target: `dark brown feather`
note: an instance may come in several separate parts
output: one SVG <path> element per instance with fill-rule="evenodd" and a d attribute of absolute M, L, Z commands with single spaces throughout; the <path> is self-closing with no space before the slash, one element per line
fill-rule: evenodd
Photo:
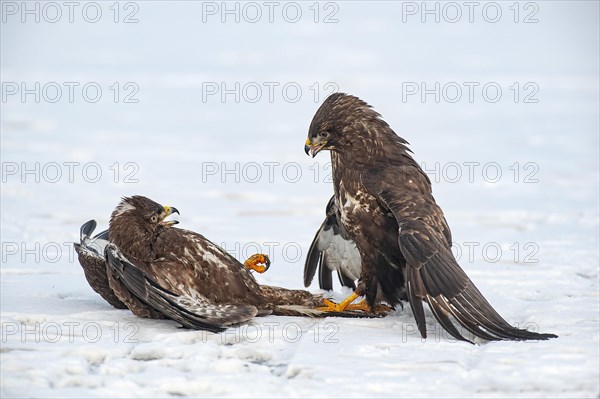
<path fill-rule="evenodd" d="M 128 291 L 139 300 L 154 309 L 159 309 L 164 316 L 180 323 L 186 328 L 207 330 L 213 332 L 221 332 L 228 326 L 248 321 L 259 312 L 253 305 L 237 305 L 213 304 L 200 295 L 189 297 L 174 293 L 162 287 L 151 277 L 130 263 L 120 252 L 116 246 L 110 244 L 106 249 L 106 255 L 109 269 L 124 284 Z"/>
<path fill-rule="evenodd" d="M 104 256 L 104 248 L 108 243 L 108 236 L 107 231 L 102 232 L 92 238 L 91 236 L 96 228 L 97 224 L 95 220 L 91 220 L 82 225 L 80 232 L 80 243 L 75 243 L 74 248 L 78 256 L 79 262 L 84 272 L 85 277 L 91 288 L 111 305 L 118 309 L 126 309 L 127 307 L 116 295 L 109 285 L 106 269 L 106 264 Z"/>
<path fill-rule="evenodd" d="M 255 316 L 276 315 L 322 317 L 334 316 L 351 317 L 373 317 L 359 312 L 346 312 L 328 313 L 315 309 L 324 303 L 322 297 L 302 290 L 291 290 L 278 287 L 258 285 L 251 271 L 224 250 L 197 233 L 172 227 L 172 223 L 162 222 L 170 210 L 143 196 L 123 198 L 111 215 L 109 231 L 102 233 L 102 246 L 88 238 L 97 224 L 92 221 L 83 225 L 81 244 L 75 244 L 89 283 L 108 300 L 114 300 L 115 306 L 125 306 L 138 316 L 154 318 L 167 318 L 177 321 L 186 327 L 217 332 L 229 326 L 245 322 Z M 87 258 L 89 253 L 95 254 L 93 258 Z"/>
<path fill-rule="evenodd" d="M 350 240 L 354 241 L 360 253 L 362 265 L 357 293 L 364 295 L 372 306 L 381 298 L 393 306 L 403 300 L 409 301 L 422 336 L 427 337 L 423 301 L 428 304 L 438 322 L 455 338 L 471 342 L 453 325 L 453 320 L 475 336 L 488 340 L 501 340 L 548 339 L 556 336 L 552 334 L 540 334 L 513 327 L 502 318 L 487 301 L 456 262 L 451 251 L 452 240 L 450 230 L 442 211 L 437 205 L 432 193 L 430 180 L 411 156 L 406 141 L 398 136 L 367 103 L 353 96 L 337 93 L 328 97 L 313 117 L 309 132 L 309 144 L 315 148 L 330 150 L 333 169 L 335 203 L 339 208 L 339 222 Z"/>
<path fill-rule="evenodd" d="M 182 298 L 191 298 L 186 301 L 198 300 L 198 308 L 203 314 L 203 306 L 212 310 L 219 308 L 221 319 L 218 324 L 223 326 L 244 321 L 259 313 L 280 314 L 280 306 L 293 306 L 312 310 L 322 302 L 321 298 L 305 291 L 289 290 L 277 287 L 260 286 L 254 278 L 252 272 L 227 252 L 198 233 L 172 227 L 163 223 L 163 207 L 148 198 L 137 196 L 122 200 L 112 215 L 109 230 L 109 240 L 126 260 L 121 263 L 127 267 L 111 269 L 111 285 L 124 302 L 138 314 L 150 310 L 174 319 L 174 314 L 185 315 L 179 307 Z M 177 299 L 175 306 L 172 298 L 165 297 L 165 292 Z M 254 312 L 240 312 L 250 307 Z"/>

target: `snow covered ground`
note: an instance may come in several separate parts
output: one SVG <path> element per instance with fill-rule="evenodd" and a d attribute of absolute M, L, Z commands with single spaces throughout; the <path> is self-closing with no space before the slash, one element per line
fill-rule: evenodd
<path fill-rule="evenodd" d="M 46 3 L 1 1 L 1 37 L 1 324 L 1 396 L 6 397 L 117 397 L 214 396 L 237 397 L 360 397 L 597 397 L 599 393 L 599 9 L 597 1 L 464 2 L 171 2 L 163 1 Z M 497 310 L 511 322 L 561 336 L 548 342 L 469 344 L 453 342 L 428 315 L 429 338 L 424 342 L 417 334 L 409 306 L 382 319 L 355 320 L 339 319 L 316 320 L 267 317 L 220 335 L 178 329 L 174 322 L 141 319 L 107 304 L 89 288 L 71 249 L 82 223 L 94 217 L 103 228 L 121 195 L 142 194 L 181 210 L 181 227 L 197 230 L 241 258 L 259 251 L 270 253 L 274 265 L 259 281 L 300 289 L 304 257 L 332 191 L 326 152 L 311 160 L 301 151 L 310 120 L 325 96 L 335 90 L 352 93 L 371 103 L 400 135 L 406 138 L 434 182 L 434 193 L 451 226 L 460 263 Z"/>

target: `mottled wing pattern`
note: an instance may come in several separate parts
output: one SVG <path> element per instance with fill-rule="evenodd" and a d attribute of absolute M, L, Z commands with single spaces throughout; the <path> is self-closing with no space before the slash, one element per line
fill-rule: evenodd
<path fill-rule="evenodd" d="M 304 268 L 304 286 L 309 287 L 318 269 L 319 275 L 319 285 L 322 290 L 333 290 L 332 272 L 336 271 L 341 285 L 355 289 L 356 287 L 355 281 L 359 278 L 361 270 L 361 257 L 356 245 L 343 231 L 343 227 L 339 222 L 338 216 L 339 208 L 333 196 L 327 206 L 326 217 L 316 234 L 310 246 Z"/>
<path fill-rule="evenodd" d="M 122 282 L 129 292 L 149 307 L 159 312 L 168 318 L 181 323 L 185 328 L 204 330 L 215 332 L 221 332 L 228 326 L 244 322 L 254 317 L 258 311 L 255 306 L 247 305 L 214 304 L 197 292 L 193 295 L 189 295 L 173 292 L 157 283 L 153 278 L 134 265 L 122 255 L 116 246 L 109 244 L 106 248 L 106 255 L 109 269 L 118 280 Z"/>
<path fill-rule="evenodd" d="M 158 283 L 167 289 L 180 294 L 193 295 L 200 293 L 212 302 L 219 303 L 248 303 L 260 306 L 264 301 L 259 297 L 260 287 L 249 270 L 230 254 L 200 234 L 187 230 L 175 228 L 170 228 L 161 233 L 157 239 L 155 249 L 158 258 L 149 265 L 151 274 L 156 277 Z"/>
<path fill-rule="evenodd" d="M 251 305 L 264 314 L 291 316 L 326 317 L 330 316 L 351 317 L 373 317 L 359 312 L 339 312 L 335 314 L 316 310 L 322 303 L 322 297 L 302 290 L 291 290 L 279 287 L 259 285 L 248 269 L 226 251 L 213 243 L 200 234 L 183 229 L 171 228 L 159 235 L 156 248 L 159 258 L 150 264 L 150 272 L 161 287 L 183 297 L 202 297 L 215 304 L 240 306 Z"/>
<path fill-rule="evenodd" d="M 500 316 L 484 297 L 457 263 L 450 249 L 449 230 L 441 210 L 430 195 L 409 191 L 385 182 L 385 171 L 379 171 L 363 180 L 370 191 L 376 194 L 383 206 L 391 211 L 396 219 L 399 227 L 398 243 L 407 266 L 407 281 L 409 300 L 422 336 L 426 337 L 426 328 L 423 301 L 427 302 L 436 319 L 449 333 L 457 339 L 470 342 L 458 330 L 453 323 L 453 319 L 475 336 L 488 340 L 511 340 L 548 339 L 556 336 L 552 334 L 541 334 L 513 327 Z"/>
<path fill-rule="evenodd" d="M 116 296 L 109 284 L 106 269 L 106 262 L 104 256 L 104 249 L 108 243 L 108 231 L 103 231 L 92 238 L 91 236 L 96 228 L 97 224 L 95 220 L 90 220 L 81 226 L 80 233 L 80 243 L 74 243 L 74 247 L 77 254 L 79 262 L 82 267 L 86 279 L 93 290 L 100 295 L 112 306 L 119 309 L 127 309 L 126 305 Z"/>

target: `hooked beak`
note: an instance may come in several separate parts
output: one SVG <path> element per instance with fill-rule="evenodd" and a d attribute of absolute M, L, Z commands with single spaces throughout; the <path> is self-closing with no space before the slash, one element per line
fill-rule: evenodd
<path fill-rule="evenodd" d="M 180 214 L 180 212 L 176 209 L 178 208 L 167 206 L 162 207 L 164 208 L 166 215 L 166 216 L 170 215 L 174 213 Z"/>
<path fill-rule="evenodd" d="M 310 139 L 307 139 L 305 143 L 304 150 L 308 156 L 310 151 L 310 155 L 314 158 L 318 152 L 319 152 L 324 148 L 327 143 L 326 141 L 322 143 L 318 144 L 316 144 L 312 143 Z"/>
<path fill-rule="evenodd" d="M 164 216 L 165 218 L 170 215 L 175 213 L 180 214 L 176 207 L 164 206 Z M 166 221 L 162 220 L 164 221 L 160 223 L 166 227 L 170 227 L 179 223 L 179 221 L 178 220 L 174 220 Z"/>

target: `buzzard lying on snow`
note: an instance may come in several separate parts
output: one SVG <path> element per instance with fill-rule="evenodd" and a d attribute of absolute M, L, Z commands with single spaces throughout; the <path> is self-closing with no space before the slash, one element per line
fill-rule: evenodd
<path fill-rule="evenodd" d="M 250 268 L 262 272 L 269 266 L 268 257 L 260 254 L 254 255 L 243 265 L 223 249 L 197 233 L 173 227 L 176 221 L 165 221 L 166 217 L 175 212 L 179 213 L 176 208 L 161 205 L 143 196 L 133 196 L 122 200 L 112 214 L 108 231 L 89 238 L 97 225 L 94 220 L 84 224 L 81 229 L 81 244 L 74 244 L 87 279 L 93 289 L 112 305 L 118 308 L 128 308 L 135 314 L 142 317 L 174 319 L 189 328 L 219 332 L 228 326 L 244 322 L 258 315 L 329 316 L 327 312 L 320 311 L 314 308 L 323 304 L 322 298 L 305 291 L 259 285 L 252 275 Z M 334 315 L 357 316 L 346 311 Z"/>
<path fill-rule="evenodd" d="M 451 252 L 451 233 L 442 211 L 433 198 L 430 180 L 411 156 L 407 141 L 398 136 L 369 105 L 356 97 L 337 92 L 326 99 L 316 113 L 310 125 L 304 152 L 313 156 L 323 150 L 330 150 L 334 184 L 334 195 L 327 208 L 327 217 L 318 231 L 308 254 L 304 278 L 305 285 L 309 286 L 318 267 L 321 288 L 331 289 L 331 272 L 336 269 L 343 285 L 355 288 L 354 294 L 338 304 L 328 301 L 326 310 L 337 311 L 353 308 L 371 310 L 382 301 L 394 307 L 404 299 L 409 301 L 422 337 L 427 337 L 423 301 L 427 303 L 439 323 L 456 339 L 470 342 L 453 324 L 452 319 L 475 336 L 488 340 L 522 340 L 555 338 L 554 334 L 541 334 L 513 327 L 502 318 L 487 301 L 460 267 Z M 351 303 L 360 296 L 367 298 L 358 304 Z M 358 286 L 353 285 L 358 277 Z"/>

